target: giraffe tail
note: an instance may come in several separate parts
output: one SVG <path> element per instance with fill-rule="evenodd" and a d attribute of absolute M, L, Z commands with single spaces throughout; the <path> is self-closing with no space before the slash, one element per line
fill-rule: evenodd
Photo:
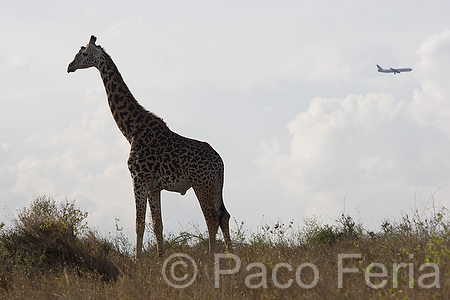
<path fill-rule="evenodd" d="M 226 249 L 227 252 L 231 253 L 232 251 L 232 246 L 230 237 L 229 226 L 229 221 L 230 217 L 231 217 L 226 208 L 223 201 L 222 190 L 221 188 L 220 191 L 220 195 L 218 198 L 220 202 L 218 208 L 219 224 L 219 228 L 220 226 L 223 235 Z"/>
<path fill-rule="evenodd" d="M 230 217 L 230 215 L 226 209 L 224 204 L 223 202 L 223 200 L 219 209 L 219 221 L 221 224 L 224 220 L 225 219 L 223 218 L 229 219 Z M 227 223 L 228 221 L 229 220 L 225 220 Z"/>
<path fill-rule="evenodd" d="M 223 192 L 224 174 L 223 169 L 222 169 L 217 176 L 216 180 L 215 189 L 215 206 L 218 213 L 219 218 L 219 222 L 221 223 L 224 216 L 228 213 L 225 207 L 223 200 Z"/>

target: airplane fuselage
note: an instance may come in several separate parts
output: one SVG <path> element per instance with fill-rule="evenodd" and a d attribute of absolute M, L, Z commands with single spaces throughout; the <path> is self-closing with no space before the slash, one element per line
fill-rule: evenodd
<path fill-rule="evenodd" d="M 404 72 L 410 72 L 413 70 L 410 68 L 395 68 L 384 69 L 378 65 L 377 64 L 378 70 L 378 72 L 387 73 L 395 73 L 393 74 Z"/>

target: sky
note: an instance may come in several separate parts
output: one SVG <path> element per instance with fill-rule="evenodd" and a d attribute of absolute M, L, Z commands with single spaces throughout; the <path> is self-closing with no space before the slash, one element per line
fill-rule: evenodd
<path fill-rule="evenodd" d="M 208 142 L 223 158 L 225 165 L 224 202 L 232 217 L 231 228 L 242 222 L 252 232 L 262 225 L 293 222 L 301 226 L 306 218 L 316 216 L 324 223 L 332 224 L 344 212 L 368 228 L 379 229 L 383 219 L 400 220 L 403 214 L 450 207 L 450 30 L 448 1 L 233 1 L 123 1 L 17 0 L 2 4 L 0 13 L 0 222 L 8 222 L 17 210 L 28 205 L 36 195 L 46 195 L 56 200 L 75 199 L 78 207 L 89 213 L 88 224 L 103 234 L 115 231 L 116 218 L 130 240 L 134 239 L 135 206 L 131 180 L 127 166 L 129 146 L 113 120 L 98 71 L 92 68 L 67 74 L 67 67 L 81 46 L 87 44 L 92 33 L 111 56 L 136 99 L 147 109 L 162 117 L 172 130 L 184 136 Z M 192 189 L 185 195 L 162 191 L 162 213 L 165 233 L 207 227 Z M 376 63 L 385 68 L 413 67 L 412 73 L 386 74 L 377 72 Z"/>

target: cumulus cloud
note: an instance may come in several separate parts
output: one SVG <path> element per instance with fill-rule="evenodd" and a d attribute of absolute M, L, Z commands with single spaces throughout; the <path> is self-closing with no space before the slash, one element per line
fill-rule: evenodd
<path fill-rule="evenodd" d="M 445 131 L 450 135 L 450 124 L 448 121 L 450 117 L 450 104 L 449 106 L 450 95 L 448 85 L 448 72 L 447 67 L 450 63 L 450 30 L 440 34 L 434 35 L 425 40 L 417 51 L 420 57 L 420 61 L 417 67 L 421 84 L 421 89 L 414 90 L 413 102 L 410 106 L 410 113 L 421 126 L 429 126 L 438 128 Z"/>
<path fill-rule="evenodd" d="M 334 177 L 336 172 L 340 173 L 340 180 L 348 181 L 353 180 L 354 172 L 366 172 L 374 169 L 389 171 L 392 167 L 392 155 L 387 142 L 396 139 L 396 131 L 386 132 L 394 122 L 396 118 L 401 118 L 405 104 L 397 101 L 391 95 L 381 94 L 370 94 L 368 95 L 351 95 L 344 99 L 330 99 L 316 98 L 312 100 L 308 110 L 297 115 L 295 119 L 289 123 L 288 129 L 292 137 L 290 155 L 276 155 L 279 149 L 276 140 L 262 147 L 264 159 L 260 160 L 260 165 L 267 165 L 268 156 L 274 158 L 278 161 L 276 173 L 283 178 L 282 182 L 288 192 L 295 194 L 303 190 L 298 187 L 303 186 L 307 189 L 314 187 L 319 189 L 326 181 L 328 185 L 337 183 Z"/>
<path fill-rule="evenodd" d="M 450 168 L 450 148 L 449 97 L 447 86 L 439 75 L 444 76 L 441 66 L 448 64 L 446 55 L 440 55 L 450 49 L 450 32 L 428 38 L 419 49 L 421 59 L 418 70 L 422 88 L 411 92 L 412 101 L 398 100 L 393 94 L 377 93 L 362 95 L 350 95 L 343 99 L 322 98 L 318 97 L 311 100 L 308 110 L 301 112 L 287 126 L 291 138 L 289 154 L 283 154 L 278 141 L 265 142 L 260 147 L 260 156 L 256 164 L 264 171 L 264 180 L 274 181 L 281 185 L 286 195 L 294 196 L 309 213 L 336 215 L 342 211 L 341 202 L 345 199 L 355 207 L 363 204 L 369 213 L 375 213 L 379 220 L 394 211 L 394 215 L 413 207 L 414 197 L 418 196 L 417 188 L 421 191 L 419 201 L 428 199 L 430 191 L 437 190 L 446 185 L 450 180 L 447 170 Z M 446 189 L 441 189 L 439 200 L 444 203 L 450 194 Z M 429 76 L 436 67 L 437 75 Z"/>
<path fill-rule="evenodd" d="M 33 155 L 24 157 L 14 165 L 0 167 L 0 179 L 7 184 L 0 186 L 0 194 L 1 198 L 13 199 L 18 196 L 29 198 L 32 194 L 47 194 L 58 199 L 66 197 L 71 199 L 75 198 L 82 209 L 89 209 L 91 214 L 90 223 L 94 226 L 98 226 L 107 221 L 113 222 L 113 217 L 123 211 L 123 200 L 129 199 L 127 217 L 132 219 L 134 214 L 132 199 L 131 181 L 127 168 L 126 162 L 129 145 L 117 129 L 104 99 L 97 90 L 90 90 L 86 95 L 90 102 L 91 110 L 65 128 L 56 127 L 43 132 L 36 132 L 26 140 L 26 147 L 33 150 Z M 0 150 L 9 150 L 9 143 L 2 143 Z"/>

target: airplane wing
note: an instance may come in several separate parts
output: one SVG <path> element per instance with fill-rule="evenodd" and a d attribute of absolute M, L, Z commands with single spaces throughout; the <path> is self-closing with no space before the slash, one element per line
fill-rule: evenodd
<path fill-rule="evenodd" d="M 390 69 L 394 74 L 399 73 L 401 73 L 401 70 L 397 70 L 397 69 L 390 68 Z"/>

